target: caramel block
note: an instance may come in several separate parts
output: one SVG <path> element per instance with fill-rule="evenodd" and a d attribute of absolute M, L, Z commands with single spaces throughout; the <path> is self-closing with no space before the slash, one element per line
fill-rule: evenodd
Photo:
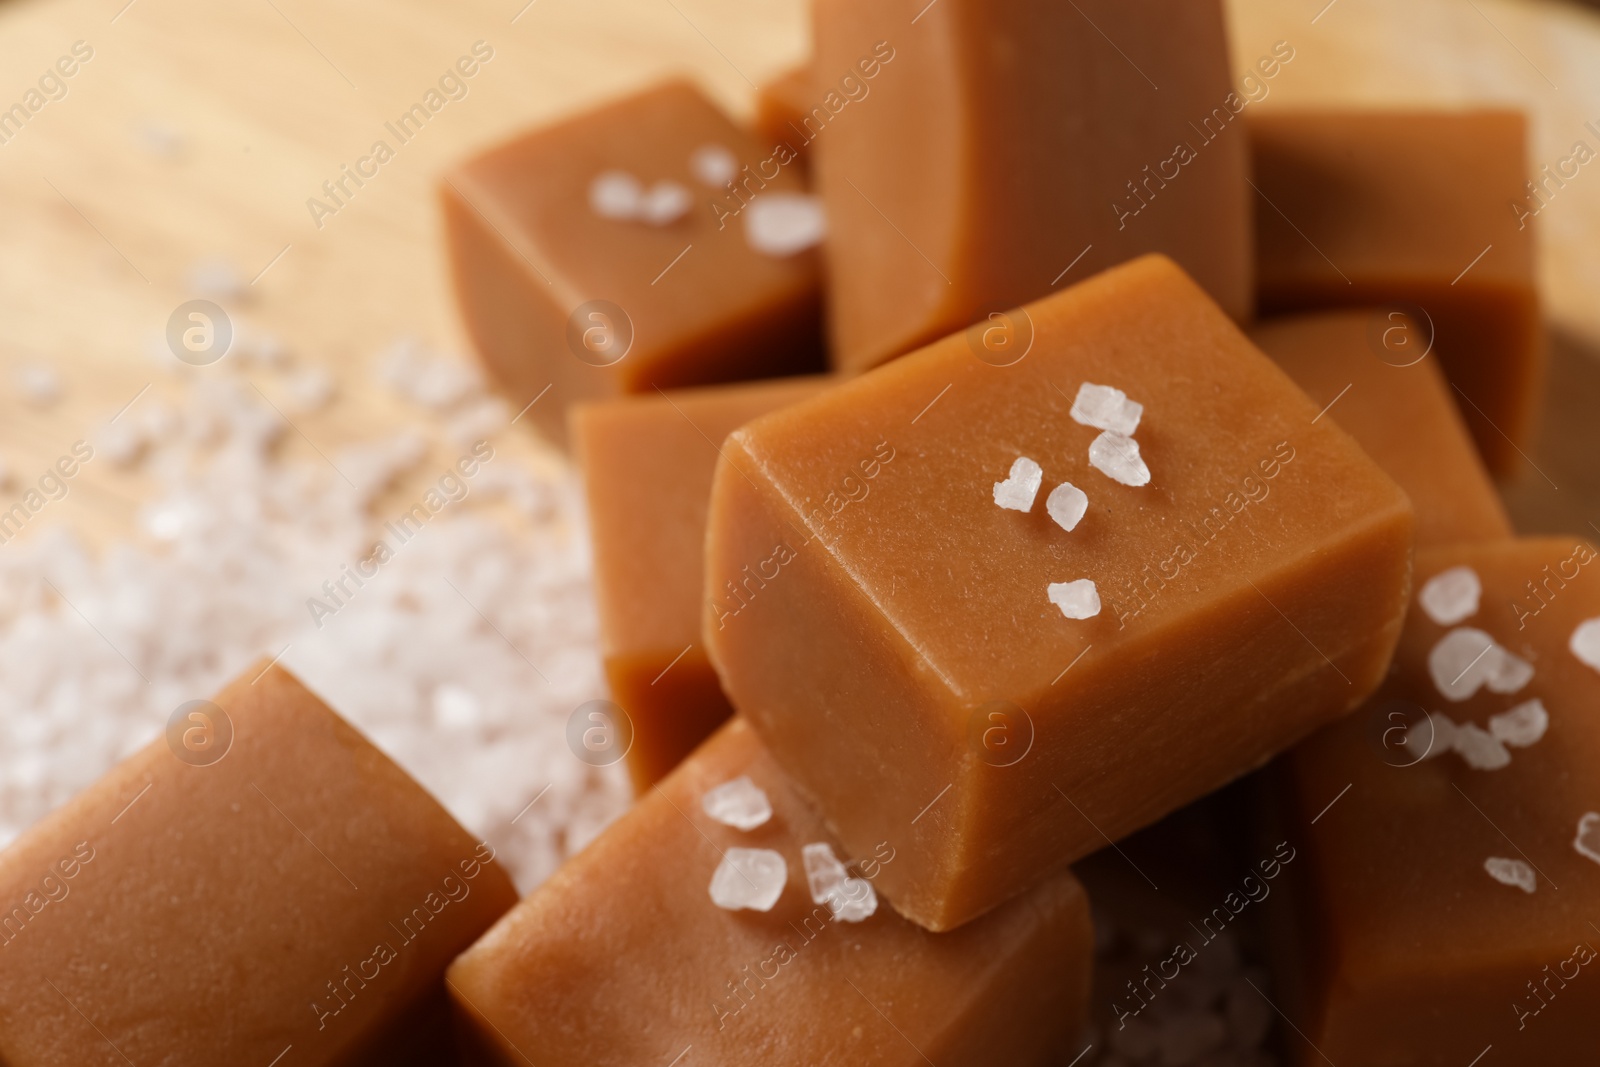
<path fill-rule="evenodd" d="M 1600 566 L 1593 546 L 1574 538 L 1543 538 L 1430 550 L 1416 556 L 1418 587 L 1450 568 L 1471 567 L 1483 588 L 1477 609 L 1453 626 L 1437 623 L 1418 604 L 1398 645 L 1395 673 L 1367 708 L 1309 740 L 1284 761 L 1289 839 L 1305 854 L 1296 898 L 1304 951 L 1289 1016 L 1322 1056 L 1305 1048 L 1304 1062 L 1461 1067 L 1494 1046 L 1484 1061 L 1564 1067 L 1594 1063 L 1595 1018 L 1600 1017 L 1600 932 L 1600 814 L 1600 686 L 1600 676 L 1568 647 L 1578 625 L 1600 615 Z M 1447 700 L 1434 682 L 1428 659 L 1438 641 L 1457 626 L 1476 628 L 1534 668 L 1531 680 L 1511 693 L 1480 689 L 1466 701 Z M 1547 732 L 1524 729 L 1518 743 L 1494 743 L 1495 718 L 1536 699 L 1547 712 Z M 1422 708 L 1448 715 L 1456 731 L 1420 726 Z M 1478 769 L 1463 756 L 1460 729 L 1475 728 L 1466 746 L 1478 765 L 1504 763 L 1496 769 Z M 1507 882 L 1490 875 L 1492 859 Z"/>
<path fill-rule="evenodd" d="M 1356 705 L 1379 681 L 1404 614 L 1412 520 L 1406 496 L 1270 362 L 1168 258 L 1153 255 L 1112 270 L 1011 316 L 1026 357 L 1003 369 L 979 359 L 981 325 L 738 430 L 724 443 L 708 521 L 706 643 L 725 690 L 854 853 L 888 837 L 904 845 L 880 884 L 900 913 L 933 930 L 950 929 L 1025 889 L 1045 874 L 1223 784 Z M 1068 416 L 1081 382 L 1113 386 L 1145 406 L 1135 437 L 1151 473 L 1147 486 L 1120 485 L 1087 461 L 1098 432 Z M 1042 465 L 1044 482 L 1028 514 L 996 505 L 995 488 L 1021 456 Z M 1092 618 L 1070 618 L 1046 596 L 1050 585 L 1094 581 L 1102 607 Z M 1047 515 L 1047 497 L 1065 481 L 1087 494 L 1087 511 L 1070 534 Z"/>
<path fill-rule="evenodd" d="M 443 977 L 445 966 L 515 902 L 515 891 L 487 845 L 475 841 L 411 779 L 283 669 L 256 664 L 211 701 L 183 705 L 164 737 L 136 753 L 0 854 L 0 1061 L 9 1067 L 258 1064 L 452 1063 Z"/>
<path fill-rule="evenodd" d="M 1519 112 L 1494 110 L 1458 112 L 1278 111 L 1251 116 L 1259 288 L 1259 300 L 1264 314 L 1339 305 L 1403 304 L 1432 328 L 1433 347 L 1456 394 L 1476 444 L 1494 474 L 1506 474 L 1520 462 L 1516 448 L 1530 439 L 1544 363 L 1525 150 L 1525 120 Z"/>
<path fill-rule="evenodd" d="M 1299 384 L 1317 405 L 1327 405 L 1326 415 L 1348 432 L 1411 498 L 1416 516 L 1416 543 L 1419 548 L 1460 542 L 1497 540 L 1512 537 L 1512 529 L 1503 505 L 1479 457 L 1434 354 L 1425 354 L 1425 330 L 1409 317 L 1386 307 L 1287 316 L 1261 324 L 1250 330 L 1250 338 Z"/>
<path fill-rule="evenodd" d="M 1070 873 L 1060 872 L 1011 904 L 956 932 L 932 935 L 881 907 L 859 924 L 836 919 L 828 906 L 813 903 L 801 857 L 803 845 L 830 840 L 747 725 L 736 718 L 452 964 L 447 978 L 466 1025 L 487 1062 L 506 1065 L 622 1067 L 673 1063 L 782 1067 L 853 1063 L 906 1067 L 1041 1063 L 1073 1037 L 1084 1019 L 1092 941 L 1086 897 Z M 787 880 L 771 911 L 725 910 L 713 903 L 707 888 L 726 851 L 735 848 L 775 850 L 787 864 Z M 772 819 L 747 833 L 713 820 L 701 807 L 708 790 L 745 775 L 771 800 Z M 870 884 L 899 863 L 896 842 L 885 840 L 851 867 Z"/>
<path fill-rule="evenodd" d="M 884 0 L 817 0 L 814 11 L 817 84 L 828 88 L 801 125 L 814 130 L 813 170 L 831 222 L 827 256 L 832 359 L 838 369 L 863 370 L 1143 253 L 1162 252 L 1174 258 L 1237 319 L 1248 317 L 1254 300 L 1246 133 L 1236 121 L 1244 100 L 1233 91 L 1220 1 L 1092 0 L 1060 5 L 1025 0 Z M 1262 60 L 1275 70 L 1290 51 Z"/>
<path fill-rule="evenodd" d="M 784 144 L 796 151 L 803 163 L 808 159 L 810 144 L 820 128 L 808 128 L 807 120 L 822 98 L 814 83 L 811 65 L 807 63 L 792 69 L 760 86 L 757 95 L 753 123 L 758 139 L 769 145 Z"/>
<path fill-rule="evenodd" d="M 600 623 L 601 652 L 611 695 L 630 717 L 633 739 L 626 758 L 636 790 L 642 792 L 667 773 L 732 713 L 699 638 L 704 586 L 702 565 L 706 515 L 719 446 L 728 433 L 756 417 L 816 394 L 825 386 L 825 378 L 712 387 L 582 405 L 573 409 L 571 436 L 586 492 Z"/>
<path fill-rule="evenodd" d="M 565 441 L 565 408 L 575 401 L 691 385 L 797 373 L 822 367 L 818 257 L 813 249 L 780 256 L 759 251 L 747 239 L 744 212 L 731 209 L 763 195 L 804 194 L 805 181 L 686 82 L 670 82 L 513 140 L 478 156 L 445 176 L 441 190 L 451 274 L 465 325 L 486 365 L 519 406 L 550 390 L 528 413 L 549 438 Z M 597 179 L 610 171 L 637 179 L 659 220 L 605 215 L 594 205 Z M 692 158 L 706 148 L 737 169 L 737 196 Z"/>

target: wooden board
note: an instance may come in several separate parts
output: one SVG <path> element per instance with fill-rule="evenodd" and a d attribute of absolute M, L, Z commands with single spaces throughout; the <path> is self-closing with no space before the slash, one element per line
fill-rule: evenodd
<path fill-rule="evenodd" d="M 371 354 L 402 333 L 463 350 L 441 269 L 433 182 L 451 160 L 524 127 L 670 73 L 689 72 L 733 111 L 747 110 L 754 84 L 804 57 L 808 44 L 802 0 L 390 0 L 386 3 L 294 0 L 11 0 L 0 5 L 0 108 L 10 107 L 81 40 L 94 54 L 0 151 L 0 459 L 27 481 L 143 389 L 170 390 L 175 366 L 159 343 L 168 315 L 188 294 L 184 276 L 198 260 L 223 259 L 251 286 L 229 309 L 244 324 L 280 335 L 301 358 L 327 362 L 341 379 L 346 400 L 328 414 L 296 421 L 304 436 L 324 450 L 398 424 L 405 411 L 370 383 Z M 1235 0 L 1231 14 L 1239 73 L 1280 39 L 1297 51 L 1262 105 L 1346 100 L 1366 103 L 1512 101 L 1535 114 L 1535 163 L 1563 158 L 1589 121 L 1600 118 L 1600 15 L 1553 0 Z M 1563 347 L 1560 382 L 1589 372 L 1590 348 L 1600 341 L 1600 166 L 1572 181 L 1541 218 L 1543 279 Z M 332 216 L 315 221 L 306 201 L 386 134 L 384 124 L 406 110 L 479 40 L 494 50 L 492 60 Z M 1531 527 L 1572 527 L 1600 496 L 1590 465 L 1569 446 L 1531 456 L 1550 478 L 1522 478 L 1507 491 Z M 52 515 L 98 541 L 130 529 L 141 485 L 101 465 L 91 465 Z M 52 363 L 65 379 L 66 399 L 44 412 L 20 403 L 12 372 L 27 361 Z M 526 433 L 515 447 L 529 463 L 549 460 Z M 1591 394 L 1562 388 L 1566 408 Z M 1553 441 L 1573 441 L 1567 426 L 1554 424 Z"/>

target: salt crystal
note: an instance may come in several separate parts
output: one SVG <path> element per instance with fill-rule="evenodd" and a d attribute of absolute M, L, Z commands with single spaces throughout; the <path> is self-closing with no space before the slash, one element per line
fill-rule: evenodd
<path fill-rule="evenodd" d="M 705 813 L 720 823 L 745 831 L 754 829 L 766 823 L 772 817 L 772 808 L 767 794 L 747 776 L 741 776 L 708 791 L 702 798 L 701 805 Z"/>
<path fill-rule="evenodd" d="M 1536 890 L 1536 879 L 1535 872 L 1529 864 L 1521 860 L 1498 857 L 1490 857 L 1484 861 L 1484 868 L 1489 875 L 1501 884 L 1517 887 L 1530 895 Z"/>
<path fill-rule="evenodd" d="M 1479 770 L 1498 770 L 1511 763 L 1511 754 L 1502 742 L 1488 732 L 1471 723 L 1456 727 L 1453 748 L 1470 767 Z"/>
<path fill-rule="evenodd" d="M 52 367 L 43 364 L 32 363 L 19 366 L 15 372 L 15 380 L 25 402 L 34 407 L 43 408 L 51 406 L 61 398 L 62 388 L 60 376 Z"/>
<path fill-rule="evenodd" d="M 1548 726 L 1549 716 L 1540 699 L 1534 698 L 1489 719 L 1489 732 L 1496 739 L 1507 745 L 1518 747 L 1526 747 L 1537 743 L 1544 735 Z"/>
<path fill-rule="evenodd" d="M 728 848 L 713 875 L 709 889 L 711 898 L 717 906 L 729 910 L 749 909 L 764 912 L 769 911 L 780 897 L 787 880 L 787 864 L 780 853 L 767 849 Z"/>
<path fill-rule="evenodd" d="M 1480 579 L 1470 566 L 1457 566 L 1441 572 L 1430 579 L 1422 586 L 1418 599 L 1425 613 L 1438 625 L 1452 626 L 1477 613 L 1482 591 Z"/>
<path fill-rule="evenodd" d="M 747 243 L 755 252 L 774 257 L 788 257 L 819 244 L 827 234 L 826 218 L 820 198 L 796 193 L 766 192 L 750 202 L 744 211 L 744 232 Z"/>
<path fill-rule="evenodd" d="M 1408 752 L 1412 752 L 1418 761 L 1435 758 L 1454 749 L 1458 725 L 1449 717 L 1437 712 L 1429 712 L 1424 718 L 1412 724 L 1407 730 L 1405 740 Z"/>
<path fill-rule="evenodd" d="M 1082 425 L 1131 436 L 1136 430 L 1142 416 L 1143 405 L 1130 401 L 1124 392 L 1113 387 L 1084 382 L 1080 386 L 1070 411 L 1071 418 Z"/>
<path fill-rule="evenodd" d="M 1469 699 L 1487 680 L 1496 662 L 1491 662 L 1491 656 L 1498 647 L 1490 635 L 1476 628 L 1462 627 L 1447 632 L 1429 652 L 1429 670 L 1436 687 L 1446 699 L 1457 702 Z"/>
<path fill-rule="evenodd" d="M 694 150 L 689 157 L 690 169 L 697 179 L 704 184 L 717 189 L 723 188 L 737 176 L 740 168 L 736 157 L 730 150 L 720 144 L 705 144 Z"/>
<path fill-rule="evenodd" d="M 1089 448 L 1089 461 L 1092 466 L 1117 482 L 1130 486 L 1144 486 L 1151 480 L 1150 470 L 1142 459 L 1138 442 L 1119 432 L 1106 430 L 1094 439 Z"/>
<path fill-rule="evenodd" d="M 1531 681 L 1535 672 L 1531 664 L 1498 645 L 1485 659 L 1488 669 L 1486 684 L 1490 691 L 1502 694 L 1516 693 Z"/>
<path fill-rule="evenodd" d="M 589 204 L 594 213 L 604 218 L 622 220 L 629 220 L 637 217 L 644 194 L 642 183 L 631 174 L 618 170 L 608 170 L 600 173 L 592 180 L 589 189 Z"/>
<path fill-rule="evenodd" d="M 1047 591 L 1048 599 L 1059 608 L 1064 616 L 1071 619 L 1086 619 L 1098 615 L 1101 609 L 1101 603 L 1095 583 L 1089 579 L 1080 579 L 1071 582 L 1050 584 Z"/>
<path fill-rule="evenodd" d="M 638 218 L 651 225 L 664 226 L 676 221 L 688 213 L 692 206 L 693 198 L 689 189 L 679 183 L 668 180 L 663 180 L 655 183 L 640 199 L 638 207 Z"/>
<path fill-rule="evenodd" d="M 826 841 L 804 845 L 802 853 L 811 898 L 815 904 L 827 904 L 836 918 L 848 922 L 860 922 L 874 914 L 877 907 L 877 895 L 869 881 L 851 876 Z"/>
<path fill-rule="evenodd" d="M 1054 488 L 1047 498 L 1046 506 L 1048 514 L 1060 527 L 1067 531 L 1072 531 L 1087 511 L 1088 501 L 1087 495 L 1070 482 L 1065 482 Z"/>
<path fill-rule="evenodd" d="M 470 729 L 479 725 L 482 717 L 481 708 L 477 699 L 471 691 L 462 686 L 452 683 L 444 683 L 434 688 L 432 700 L 434 722 L 440 728 L 446 730 Z"/>
<path fill-rule="evenodd" d="M 1592 812 L 1585 814 L 1580 818 L 1576 835 L 1573 844 L 1576 851 L 1595 862 L 1600 864 L 1600 813 Z"/>
<path fill-rule="evenodd" d="M 1569 649 L 1579 660 L 1596 671 L 1600 671 L 1600 617 L 1587 619 L 1575 629 L 1569 640 Z"/>
<path fill-rule="evenodd" d="M 1030 511 L 1042 483 L 1042 470 L 1036 462 L 1026 457 L 1020 457 L 1013 462 L 1006 480 L 994 483 L 993 498 L 995 503 L 1003 508 L 1025 512 Z"/>
<path fill-rule="evenodd" d="M 143 453 L 148 442 L 143 427 L 134 419 L 122 420 L 114 421 L 101 426 L 95 436 L 94 444 L 97 454 L 103 455 L 118 467 L 128 467 L 137 462 Z"/>
<path fill-rule="evenodd" d="M 290 376 L 285 384 L 290 396 L 293 410 L 297 413 L 310 413 L 322 410 L 331 403 L 336 393 L 336 382 L 332 375 L 325 367 L 309 366 Z"/>

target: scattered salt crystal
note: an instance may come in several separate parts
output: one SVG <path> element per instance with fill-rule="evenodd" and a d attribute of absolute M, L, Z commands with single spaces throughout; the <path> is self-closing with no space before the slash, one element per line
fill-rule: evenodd
<path fill-rule="evenodd" d="M 728 848 L 713 875 L 709 889 L 711 898 L 717 906 L 729 910 L 747 909 L 765 912 L 770 910 L 780 897 L 787 880 L 787 864 L 780 853 L 767 849 Z"/>
<path fill-rule="evenodd" d="M 772 808 L 767 794 L 747 776 L 741 776 L 709 790 L 702 798 L 701 805 L 706 814 L 720 823 L 745 831 L 754 829 L 766 823 L 772 816 Z"/>
<path fill-rule="evenodd" d="M 1150 470 L 1142 459 L 1138 442 L 1132 438 L 1115 431 L 1106 430 L 1094 439 L 1089 448 L 1089 460 L 1091 465 L 1115 481 L 1128 486 L 1144 486 L 1151 480 Z"/>
<path fill-rule="evenodd" d="M 1063 482 L 1052 491 L 1047 498 L 1046 505 L 1048 514 L 1063 530 L 1072 531 L 1087 511 L 1088 501 L 1087 495 L 1070 482 Z"/>
<path fill-rule="evenodd" d="M 804 845 L 802 853 L 811 898 L 815 904 L 827 904 L 836 918 L 848 922 L 860 922 L 874 914 L 877 907 L 876 892 L 867 880 L 851 876 L 826 841 Z"/>
<path fill-rule="evenodd" d="M 1576 851 L 1595 862 L 1600 864 L 1600 813 L 1591 812 L 1585 814 L 1580 818 L 1573 844 Z"/>
<path fill-rule="evenodd" d="M 185 280 L 188 290 L 196 296 L 227 300 L 243 299 L 249 295 L 248 285 L 234 267 L 223 259 L 205 259 L 192 264 L 186 273 Z"/>
<path fill-rule="evenodd" d="M 1441 572 L 1428 580 L 1419 593 L 1419 602 L 1427 616 L 1439 625 L 1452 626 L 1477 613 L 1482 591 L 1480 579 L 1470 566 L 1456 566 Z"/>
<path fill-rule="evenodd" d="M 1042 483 L 1042 470 L 1036 462 L 1026 457 L 1020 457 L 1013 462 L 1006 480 L 994 483 L 993 498 L 995 503 L 1003 508 L 1025 512 L 1030 511 Z"/>
<path fill-rule="evenodd" d="M 1080 386 L 1070 411 L 1071 418 L 1082 425 L 1126 435 L 1133 435 L 1142 417 L 1143 405 L 1129 400 L 1124 392 L 1113 387 L 1084 382 Z"/>
<path fill-rule="evenodd" d="M 144 427 L 135 419 L 119 420 L 102 425 L 95 434 L 94 445 L 97 455 L 103 455 L 118 467 L 130 467 L 140 459 L 148 443 Z"/>
<path fill-rule="evenodd" d="M 469 450 L 476 442 L 489 439 L 508 425 L 511 417 L 508 404 L 499 397 L 487 396 L 464 406 L 462 410 L 451 416 L 444 429 L 445 436 L 454 446 L 463 451 Z"/>
<path fill-rule="evenodd" d="M 1459 725 L 1455 731 L 1453 748 L 1470 767 L 1479 770 L 1494 770 L 1503 768 L 1511 762 L 1510 752 L 1500 740 L 1476 725 L 1468 723 Z"/>
<path fill-rule="evenodd" d="M 1544 735 L 1548 726 L 1549 716 L 1540 699 L 1534 698 L 1489 719 L 1489 731 L 1494 738 L 1507 745 L 1518 747 L 1526 747 L 1537 743 Z"/>
<path fill-rule="evenodd" d="M 720 144 L 705 144 L 694 150 L 689 157 L 690 169 L 697 179 L 704 184 L 719 189 L 723 188 L 737 176 L 740 168 L 736 157 L 730 150 Z"/>
<path fill-rule="evenodd" d="M 1488 669 L 1486 684 L 1490 691 L 1502 694 L 1516 693 L 1531 681 L 1535 672 L 1531 664 L 1498 645 L 1485 659 Z"/>
<path fill-rule="evenodd" d="M 51 366 L 35 363 L 28 363 L 18 367 L 15 372 L 15 381 L 24 401 L 34 407 L 43 408 L 51 406 L 61 398 L 62 386 L 59 374 Z"/>
<path fill-rule="evenodd" d="M 478 396 L 485 390 L 483 380 L 477 369 L 463 359 L 430 352 L 414 339 L 405 339 L 395 343 L 380 356 L 377 365 L 377 375 L 395 391 L 415 404 L 434 412 L 446 411 Z"/>
<path fill-rule="evenodd" d="M 1435 758 L 1454 749 L 1458 728 L 1456 723 L 1447 716 L 1437 712 L 1429 712 L 1424 719 L 1412 724 L 1407 730 L 1405 742 L 1409 753 L 1413 751 L 1412 746 L 1416 746 L 1418 760 Z"/>
<path fill-rule="evenodd" d="M 1487 681 L 1494 663 L 1489 662 L 1497 646 L 1490 634 L 1476 628 L 1462 627 L 1447 632 L 1429 652 L 1429 670 L 1436 687 L 1446 699 L 1457 702 L 1467 700 Z"/>
<path fill-rule="evenodd" d="M 1071 619 L 1086 619 L 1098 615 L 1101 609 L 1101 603 L 1095 583 L 1089 579 L 1080 579 L 1071 582 L 1050 584 L 1047 591 L 1048 599 L 1059 608 L 1064 616 Z"/>
<path fill-rule="evenodd" d="M 820 197 L 796 193 L 767 192 L 750 202 L 744 211 L 744 231 L 747 243 L 755 252 L 774 257 L 788 257 L 819 244 L 827 234 L 826 218 Z"/>
<path fill-rule="evenodd" d="M 618 170 L 608 170 L 600 173 L 592 180 L 589 189 L 589 204 L 594 213 L 604 218 L 630 221 L 638 215 L 644 194 L 642 183 L 630 173 Z"/>
<path fill-rule="evenodd" d="M 1579 660 L 1596 671 L 1600 671 L 1600 616 L 1586 620 L 1576 627 L 1569 641 L 1569 649 Z"/>
<path fill-rule="evenodd" d="M 1518 888 L 1529 894 L 1536 890 L 1536 879 L 1535 872 L 1529 864 L 1521 860 L 1498 857 L 1490 857 L 1484 861 L 1484 868 L 1489 875 L 1499 883 Z"/>
<path fill-rule="evenodd" d="M 336 394 L 336 383 L 331 373 L 323 367 L 312 364 L 289 376 L 285 384 L 290 397 L 293 410 L 297 413 L 309 413 L 319 411 L 328 406 Z"/>
<path fill-rule="evenodd" d="M 676 221 L 688 213 L 692 206 L 693 198 L 689 189 L 675 181 L 663 180 L 655 183 L 639 201 L 637 217 L 646 223 L 657 226 L 664 226 Z"/>
<path fill-rule="evenodd" d="M 444 683 L 435 687 L 432 696 L 433 719 L 436 725 L 442 730 L 460 730 L 473 728 L 481 724 L 482 712 L 478 700 L 471 691 L 456 683 Z"/>

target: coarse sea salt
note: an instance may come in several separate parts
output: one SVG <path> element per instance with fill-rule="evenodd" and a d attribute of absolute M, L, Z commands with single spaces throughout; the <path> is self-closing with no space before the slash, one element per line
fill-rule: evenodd
<path fill-rule="evenodd" d="M 1071 532 L 1087 512 L 1088 496 L 1080 489 L 1069 482 L 1064 482 L 1051 491 L 1046 500 L 1046 510 L 1053 521 L 1064 530 Z"/>
<path fill-rule="evenodd" d="M 1532 867 L 1523 860 L 1498 857 L 1489 857 L 1484 862 L 1484 869 L 1494 880 L 1504 885 L 1516 887 L 1529 895 L 1536 891 L 1536 875 Z"/>
<path fill-rule="evenodd" d="M 1419 592 L 1418 602 L 1431 620 L 1440 625 L 1452 626 L 1475 614 L 1478 609 L 1482 591 L 1481 581 L 1473 569 L 1466 566 L 1458 566 L 1443 571 L 1429 579 Z"/>
<path fill-rule="evenodd" d="M 1576 627 L 1569 640 L 1569 650 L 1582 662 L 1596 671 L 1600 671 L 1600 617 L 1587 619 Z"/>
<path fill-rule="evenodd" d="M 1575 851 L 1600 864 L 1600 813 L 1590 812 L 1581 816 L 1573 843 Z"/>
<path fill-rule="evenodd" d="M 651 225 L 665 226 L 685 216 L 691 210 L 693 199 L 690 190 L 679 183 L 667 179 L 655 183 L 639 201 L 637 218 Z"/>
<path fill-rule="evenodd" d="M 729 910 L 770 911 L 781 895 L 787 880 L 787 863 L 779 852 L 768 849 L 735 848 L 727 849 L 713 875 L 709 888 L 711 898 L 717 906 Z"/>
<path fill-rule="evenodd" d="M 1452 749 L 1471 767 L 1478 770 L 1498 770 L 1510 764 L 1512 756 L 1506 746 L 1487 731 L 1472 723 L 1456 726 Z"/>
<path fill-rule="evenodd" d="M 1089 447 L 1089 461 L 1092 466 L 1120 484 L 1137 487 L 1148 484 L 1152 478 L 1149 469 L 1142 457 L 1138 442 L 1132 438 L 1112 430 L 1106 430 L 1096 437 Z"/>
<path fill-rule="evenodd" d="M 1089 579 L 1080 579 L 1070 582 L 1049 584 L 1047 591 L 1048 600 L 1059 608 L 1064 616 L 1070 619 L 1086 619 L 1098 615 L 1101 609 L 1101 603 L 1095 583 Z"/>
<path fill-rule="evenodd" d="M 1412 724 L 1407 730 L 1405 741 L 1408 751 L 1416 755 L 1418 761 L 1434 758 L 1453 750 L 1458 727 L 1454 721 L 1441 713 L 1429 712 L 1425 717 Z"/>
<path fill-rule="evenodd" d="M 1540 699 L 1535 697 L 1489 719 L 1489 731 L 1492 736 L 1506 745 L 1516 747 L 1528 747 L 1542 739 L 1548 727 L 1549 721 L 1548 713 Z"/>
<path fill-rule="evenodd" d="M 738 175 L 740 167 L 735 154 L 723 145 L 709 143 L 697 147 L 689 157 L 690 170 L 701 183 L 717 189 L 723 188 Z"/>
<path fill-rule="evenodd" d="M 995 504 L 1002 508 L 1025 512 L 1031 509 L 1042 484 L 1043 475 L 1040 466 L 1029 457 L 1018 457 L 1011 466 L 1007 478 L 993 484 L 993 497 Z"/>
<path fill-rule="evenodd" d="M 836 919 L 852 923 L 864 921 L 876 912 L 878 901 L 870 881 L 849 875 L 847 869 L 838 859 L 828 843 L 819 842 L 803 845 L 802 856 L 810 894 L 814 903 L 827 904 Z"/>
<path fill-rule="evenodd" d="M 1085 382 L 1080 385 L 1069 414 L 1079 424 L 1128 436 L 1135 432 L 1142 418 L 1143 405 L 1130 400 L 1122 390 L 1112 387 Z"/>
<path fill-rule="evenodd" d="M 706 814 L 720 823 L 745 831 L 753 830 L 769 821 L 773 811 L 768 795 L 747 776 L 740 776 L 709 790 L 702 796 L 701 805 Z"/>
<path fill-rule="evenodd" d="M 806 194 L 777 192 L 764 192 L 744 208 L 744 232 L 747 243 L 756 252 L 778 258 L 788 257 L 820 244 L 827 234 L 826 215 L 820 198 Z"/>
<path fill-rule="evenodd" d="M 633 174 L 619 170 L 607 170 L 599 173 L 591 181 L 588 192 L 589 202 L 592 211 L 599 217 L 616 220 L 631 220 L 637 216 L 644 193 L 643 185 Z"/>
<path fill-rule="evenodd" d="M 1460 627 L 1447 632 L 1430 651 L 1428 661 L 1430 673 L 1437 689 L 1446 699 L 1457 702 L 1468 700 L 1484 685 L 1495 693 L 1507 694 L 1517 692 L 1531 680 L 1534 674 L 1532 665 L 1499 645 L 1487 632 L 1471 627 Z"/>

